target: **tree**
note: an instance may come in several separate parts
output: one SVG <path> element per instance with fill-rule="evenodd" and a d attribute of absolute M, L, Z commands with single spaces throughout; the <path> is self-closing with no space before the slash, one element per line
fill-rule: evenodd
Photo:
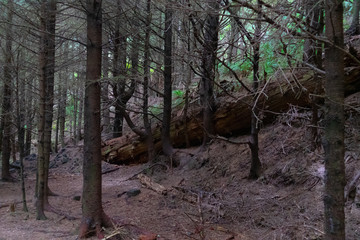
<path fill-rule="evenodd" d="M 83 172 L 82 212 L 82 219 L 79 230 L 79 238 L 86 238 L 91 231 L 95 227 L 97 236 L 102 239 L 101 227 L 104 226 L 108 227 L 112 226 L 111 220 L 105 213 L 102 207 L 102 186 L 101 163 L 102 159 L 101 154 L 101 146 L 100 111 L 101 109 L 100 104 L 101 88 L 100 84 L 101 72 L 102 50 L 102 0 L 87 0 L 85 8 L 87 19 L 87 49 L 86 72 L 85 90 L 84 113 L 84 149 Z"/>
<path fill-rule="evenodd" d="M 58 125 L 57 123 L 59 134 L 59 138 L 60 144 L 62 148 L 65 147 L 65 130 L 66 110 L 67 97 L 68 81 L 68 67 L 65 67 L 65 72 L 60 70 L 59 74 L 59 78 L 63 80 L 62 81 L 59 85 L 58 108 L 58 120 L 57 118 Z M 68 48 L 69 44 L 65 43 L 60 50 L 64 54 L 64 58 L 68 60 Z"/>
<path fill-rule="evenodd" d="M 214 94 L 215 70 L 217 55 L 218 42 L 219 20 L 219 5 L 218 1 L 214 0 L 209 0 L 207 3 L 207 15 L 204 26 L 204 37 L 202 54 L 201 59 L 201 72 L 200 97 L 202 106 L 203 116 L 203 130 L 204 128 L 203 144 L 209 143 L 210 136 L 214 134 L 214 128 L 213 115 L 216 109 L 215 104 Z"/>
<path fill-rule="evenodd" d="M 162 131 L 162 149 L 165 155 L 170 156 L 172 155 L 173 149 L 170 139 L 170 127 L 172 106 L 172 70 L 173 66 L 172 61 L 172 24 L 173 18 L 172 20 L 173 11 L 171 8 L 171 0 L 167 0 L 165 8 L 165 19 L 164 42 L 164 87 L 163 108 Z"/>
<path fill-rule="evenodd" d="M 41 29 L 40 36 L 39 66 L 40 74 L 39 84 L 40 94 L 38 136 L 38 150 L 37 173 L 37 184 L 35 196 L 36 196 L 37 219 L 46 219 L 44 212 L 44 208 L 49 208 L 48 197 L 49 192 L 48 189 L 48 176 L 51 147 L 51 137 L 52 127 L 53 109 L 54 87 L 55 59 L 55 31 L 56 9 L 56 0 L 42 0 L 40 8 L 40 27 Z"/>
<path fill-rule="evenodd" d="M 259 126 L 259 110 L 257 104 L 258 99 L 260 94 L 259 91 L 259 85 L 260 81 L 259 77 L 260 53 L 261 31 L 261 16 L 262 16 L 259 12 L 258 15 L 257 20 L 255 24 L 255 32 L 254 37 L 251 38 L 251 44 L 253 51 L 253 58 L 252 62 L 253 68 L 253 89 L 254 97 L 251 116 L 251 132 L 250 141 L 249 145 L 251 150 L 251 164 L 250 173 L 249 177 L 255 179 L 259 177 L 261 173 L 261 163 L 259 157 L 259 152 L 258 135 L 260 127 Z M 258 0 L 258 8 L 261 9 L 262 5 L 260 1 Z"/>
<path fill-rule="evenodd" d="M 325 117 L 324 121 L 325 127 L 325 133 L 323 139 L 323 144 L 325 152 L 325 191 L 324 195 L 325 217 L 325 239 L 330 240 L 341 240 L 345 239 L 344 193 L 345 179 L 344 148 L 344 124 L 345 120 L 344 109 L 344 54 L 342 49 L 344 45 L 343 28 L 343 0 L 325 0 L 326 29 L 325 33 L 328 41 L 325 47 L 325 70 L 326 74 L 325 89 L 326 96 L 325 103 Z"/>
<path fill-rule="evenodd" d="M 147 136 L 148 154 L 148 158 L 150 162 L 154 161 L 155 155 L 155 151 L 154 142 L 152 134 L 151 123 L 149 118 L 148 107 L 149 90 L 150 68 L 150 43 L 151 25 L 150 27 L 151 21 L 151 0 L 146 0 L 146 16 L 145 27 L 144 50 L 144 56 L 143 67 L 144 71 L 143 88 L 143 118 L 145 130 Z"/>
<path fill-rule="evenodd" d="M 102 97 L 101 95 L 102 103 L 102 120 L 103 132 L 107 134 L 111 132 L 110 125 L 110 120 L 109 99 L 109 51 L 108 46 L 104 47 L 103 48 L 103 62 L 102 66 L 103 70 L 102 69 L 103 75 L 103 79 L 106 81 L 102 81 Z M 107 37 L 105 37 L 106 41 L 105 42 L 109 41 Z"/>
<path fill-rule="evenodd" d="M 114 41 L 113 52 L 113 78 L 114 76 L 113 90 L 115 101 L 115 115 L 113 127 L 113 136 L 114 138 L 122 136 L 123 132 L 123 126 L 126 104 L 132 95 L 131 88 L 126 92 L 126 81 L 127 59 L 127 39 L 124 28 L 120 23 L 121 21 L 120 17 L 115 17 L 114 26 L 114 32 L 112 38 L 113 43 Z M 118 0 L 116 8 L 117 8 L 117 14 L 120 15 L 122 11 L 121 10 L 121 1 Z"/>
<path fill-rule="evenodd" d="M 319 36 L 323 35 L 324 25 L 324 14 L 323 3 L 315 0 L 309 0 L 305 2 L 305 14 L 308 20 L 308 32 L 314 36 Z M 321 41 L 310 38 L 306 38 L 304 42 L 304 52 L 303 56 L 304 66 L 313 66 L 319 69 L 323 69 L 322 55 L 323 53 L 323 45 Z M 320 139 L 318 129 L 319 113 L 318 109 L 321 101 L 319 98 L 314 96 L 312 99 L 312 124 L 314 127 L 310 130 L 312 131 L 311 138 L 313 143 L 311 148 L 316 149 L 320 144 Z M 322 87 L 322 83 L 320 79 L 319 73 L 314 75 L 317 84 L 317 88 L 314 95 L 318 94 L 318 93 Z"/>
<path fill-rule="evenodd" d="M 20 48 L 16 55 L 17 60 L 16 69 L 16 107 L 16 117 L 17 135 L 18 139 L 17 144 L 19 152 L 20 171 L 21 185 L 23 205 L 23 210 L 28 213 L 28 209 L 26 201 L 26 193 L 24 175 L 24 167 L 23 160 L 25 156 L 25 99 L 25 82 L 20 79 L 20 72 L 19 70 L 20 58 L 22 58 Z"/>
<path fill-rule="evenodd" d="M 6 29 L 5 49 L 4 53 L 5 59 L 4 72 L 3 70 L 4 78 L 3 98 L 2 107 L 2 125 L 3 129 L 2 140 L 2 180 L 8 181 L 13 179 L 12 178 L 9 171 L 10 165 L 11 145 L 10 140 L 11 132 L 12 106 L 11 102 L 12 98 L 13 79 L 12 56 L 12 34 L 11 36 L 12 27 L 11 27 L 13 15 L 12 10 L 13 0 L 8 0 L 7 3 L 7 19 L 8 23 Z"/>

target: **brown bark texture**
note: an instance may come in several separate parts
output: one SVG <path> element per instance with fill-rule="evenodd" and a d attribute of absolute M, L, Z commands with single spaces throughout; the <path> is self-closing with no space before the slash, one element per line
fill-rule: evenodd
<path fill-rule="evenodd" d="M 257 106 L 257 100 L 261 93 L 259 90 L 260 79 L 259 74 L 260 56 L 261 34 L 261 14 L 258 13 L 258 19 L 255 24 L 255 32 L 253 37 L 253 41 L 250 41 L 252 45 L 253 51 L 253 87 L 254 97 L 251 115 L 251 127 L 250 142 L 249 146 L 251 150 L 251 164 L 249 176 L 250 179 L 256 179 L 260 177 L 262 166 L 259 156 L 259 145 L 258 134 L 260 130 L 260 123 L 258 119 L 259 117 L 259 109 Z M 262 6 L 259 0 L 257 2 L 259 10 Z"/>
<path fill-rule="evenodd" d="M 173 66 L 172 55 L 172 30 L 173 26 L 172 25 L 173 11 L 171 8 L 171 1 L 168 0 L 166 4 L 165 15 L 165 20 L 164 43 L 164 84 L 163 107 L 162 132 L 162 148 L 165 155 L 170 156 L 172 155 L 173 149 L 172 144 L 171 146 L 170 131 L 172 106 L 172 70 Z"/>
<path fill-rule="evenodd" d="M 209 14 L 207 15 L 206 20 L 204 27 L 204 37 L 202 55 L 201 71 L 200 97 L 202 105 L 203 117 L 203 129 L 205 130 L 203 134 L 203 144 L 209 143 L 210 139 L 210 135 L 214 135 L 214 128 L 215 128 L 213 119 L 216 108 L 214 92 L 215 72 L 217 54 L 218 42 L 219 18 L 218 10 L 219 6 L 218 2 L 211 0 L 208 7 Z"/>
<path fill-rule="evenodd" d="M 49 206 L 48 199 L 48 179 L 49 163 L 51 147 L 51 136 L 52 128 L 53 110 L 54 88 L 55 55 L 55 31 L 56 9 L 56 1 L 52 0 L 50 1 L 41 1 L 41 14 L 40 23 L 41 29 L 39 63 L 40 72 L 39 89 L 40 100 L 39 106 L 38 139 L 38 150 L 37 173 L 37 184 L 36 199 L 37 219 L 46 219 L 43 209 Z"/>
<path fill-rule="evenodd" d="M 344 54 L 341 49 L 344 47 L 343 24 L 343 0 L 326 0 L 325 5 L 326 27 L 325 34 L 331 43 L 325 45 L 325 109 L 323 145 L 325 152 L 325 175 L 324 179 L 325 187 L 323 200 L 324 202 L 324 239 L 331 240 L 345 240 L 345 233 L 344 190 L 346 182 L 345 175 L 345 166 L 344 157 L 345 153 L 344 136 L 345 127 L 344 96 Z"/>
<path fill-rule="evenodd" d="M 5 47 L 4 53 L 5 57 L 5 61 L 3 73 L 4 77 L 3 88 L 2 116 L 1 125 L 2 125 L 1 146 L 2 154 L 1 152 L 2 166 L 2 171 L 1 176 L 2 180 L 11 180 L 12 178 L 10 172 L 10 165 L 11 145 L 10 138 L 12 134 L 11 132 L 12 106 L 11 102 L 12 96 L 12 82 L 13 78 L 12 57 L 12 37 L 11 33 L 12 13 L 12 0 L 7 1 L 8 12 L 7 15 L 7 19 L 9 23 L 6 27 L 7 29 Z"/>
<path fill-rule="evenodd" d="M 317 85 L 315 81 L 313 72 L 309 71 L 300 71 L 292 75 L 284 75 L 274 78 L 264 85 L 258 88 L 262 91 L 257 103 L 262 119 L 262 125 L 271 122 L 279 113 L 287 111 L 291 105 L 302 106 L 310 106 L 311 102 L 309 96 L 310 93 L 314 92 Z M 218 105 L 214 114 L 215 134 L 226 136 L 242 133 L 248 133 L 251 125 L 251 108 L 253 104 L 253 96 L 245 94 L 244 90 L 244 95 L 231 98 L 228 96 L 218 98 Z M 117 164 L 127 164 L 147 161 L 147 145 L 145 140 L 135 135 L 124 135 L 123 137 L 112 139 L 105 142 L 102 148 L 102 154 L 105 161 Z M 170 136 L 173 146 L 178 148 L 186 146 L 185 132 L 187 133 L 191 145 L 201 144 L 203 136 L 202 114 L 199 108 L 189 112 L 186 120 L 187 128 L 185 126 L 185 121 L 183 116 L 176 117 L 172 120 L 170 128 Z M 360 91 L 360 67 L 349 67 L 345 69 L 345 94 L 348 95 Z M 155 151 L 161 151 L 161 142 L 160 127 L 156 126 L 152 129 Z M 325 90 L 321 89 L 318 94 L 323 94 Z"/>
<path fill-rule="evenodd" d="M 101 73 L 102 45 L 102 28 L 101 1 L 93 0 L 87 0 L 86 8 L 87 16 L 87 58 L 85 91 L 84 112 L 84 150 L 83 173 L 82 211 L 82 219 L 79 230 L 79 238 L 87 238 L 95 227 L 96 234 L 99 239 L 103 239 L 102 230 L 102 226 L 111 227 L 111 219 L 104 213 L 102 206 L 102 195 L 101 154 L 101 140 L 100 119 L 101 109 L 100 104 L 101 88 L 100 83 Z"/>

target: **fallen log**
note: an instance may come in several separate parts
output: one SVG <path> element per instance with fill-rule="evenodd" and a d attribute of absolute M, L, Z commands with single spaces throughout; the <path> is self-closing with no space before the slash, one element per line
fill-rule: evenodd
<path fill-rule="evenodd" d="M 299 71 L 293 74 L 283 74 L 272 78 L 263 86 L 261 94 L 257 102 L 257 105 L 261 113 L 261 119 L 264 124 L 271 122 L 279 113 L 287 111 L 291 105 L 302 106 L 309 106 L 311 102 L 310 97 L 315 92 L 317 96 L 325 94 L 323 88 L 315 90 L 320 84 L 314 80 L 314 73 L 310 71 Z M 215 129 L 216 133 L 220 135 L 227 136 L 247 132 L 250 127 L 253 96 L 246 93 L 234 93 L 235 97 L 219 97 L 217 100 L 217 109 L 214 115 Z M 102 148 L 102 154 L 105 160 L 111 163 L 120 164 L 126 164 L 147 161 L 147 148 L 146 141 L 135 135 L 128 135 L 107 141 Z M 181 115 L 172 120 L 170 133 L 173 146 L 177 148 L 185 147 L 185 134 L 187 133 L 191 145 L 195 145 L 201 143 L 203 132 L 201 114 L 200 109 L 191 112 L 187 118 L 187 127 L 186 129 L 184 119 Z M 360 67 L 346 67 L 345 94 L 347 96 L 360 90 Z M 153 130 L 153 137 L 156 151 L 161 151 L 161 138 L 160 127 L 156 126 Z M 317 77 L 318 81 L 323 81 L 323 80 Z"/>

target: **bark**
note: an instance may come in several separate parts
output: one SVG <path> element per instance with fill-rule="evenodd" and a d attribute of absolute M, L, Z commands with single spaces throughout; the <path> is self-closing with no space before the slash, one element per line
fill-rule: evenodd
<path fill-rule="evenodd" d="M 345 121 L 344 102 L 344 54 L 340 49 L 344 48 L 343 23 L 343 1 L 337 0 L 326 0 L 325 5 L 326 20 L 325 23 L 326 27 L 325 34 L 327 38 L 332 44 L 326 44 L 325 51 L 325 116 L 324 118 L 325 132 L 323 139 L 323 145 L 325 152 L 325 188 L 323 201 L 325 209 L 324 212 L 325 217 L 324 221 L 325 234 L 324 238 L 330 240 L 345 240 L 345 218 L 344 207 L 345 203 L 344 196 L 345 179 L 344 146 L 344 125 Z"/>
<path fill-rule="evenodd" d="M 21 187 L 23 207 L 23 211 L 28 212 L 28 209 L 26 199 L 25 179 L 24 172 L 24 167 L 23 160 L 25 156 L 25 86 L 24 82 L 20 82 L 19 76 L 18 65 L 17 68 L 17 72 L 16 70 L 17 76 L 17 82 L 16 80 L 17 85 L 16 87 L 17 89 L 16 94 L 17 120 L 16 125 L 17 123 L 17 131 L 19 156 L 20 166 L 20 171 Z M 19 58 L 19 53 L 18 55 L 17 62 L 19 63 L 20 59 Z"/>
<path fill-rule="evenodd" d="M 56 153 L 58 153 L 59 137 L 59 114 L 58 112 L 56 119 L 55 135 L 54 151 Z"/>
<path fill-rule="evenodd" d="M 219 16 L 218 12 L 219 4 L 216 0 L 212 0 L 207 4 L 209 5 L 207 10 L 208 12 L 205 23 L 204 28 L 204 37 L 201 68 L 201 74 L 200 97 L 202 106 L 203 116 L 203 125 L 204 129 L 203 138 L 203 144 L 208 143 L 210 139 L 210 135 L 213 135 L 215 133 L 213 116 L 216 108 L 213 90 L 214 86 L 215 78 L 215 70 L 217 55 L 218 40 L 219 22 Z"/>
<path fill-rule="evenodd" d="M 258 21 L 256 21 L 254 37 L 251 43 L 253 50 L 253 90 L 254 94 L 252 110 L 251 117 L 251 127 L 250 144 L 249 144 L 251 151 L 251 164 L 249 178 L 256 179 L 260 177 L 261 171 L 261 162 L 259 156 L 258 134 L 259 132 L 260 118 L 257 100 L 261 93 L 259 93 L 259 85 L 260 81 L 259 76 L 260 47 L 261 35 L 261 14 L 258 14 Z M 262 5 L 258 0 L 258 8 L 261 9 Z"/>
<path fill-rule="evenodd" d="M 43 0 L 41 3 L 41 14 L 40 18 L 42 33 L 41 31 L 40 42 L 39 60 L 40 76 L 39 86 L 40 92 L 39 114 L 38 137 L 38 149 L 37 172 L 37 184 L 36 199 L 37 219 L 47 219 L 44 213 L 45 207 L 49 207 L 48 200 L 48 181 L 49 161 L 51 149 L 51 136 L 52 128 L 53 108 L 54 86 L 55 54 L 55 29 L 56 7 L 56 0 L 47 1 Z"/>
<path fill-rule="evenodd" d="M 280 113 L 288 110 L 290 105 L 303 106 L 310 106 L 309 93 L 314 92 L 316 86 L 313 73 L 309 71 L 300 71 L 293 75 L 288 74 L 285 78 L 278 78 L 275 83 L 270 81 L 258 101 L 258 107 L 263 117 L 263 125 L 272 122 L 276 117 Z M 251 108 L 254 96 L 245 94 L 232 99 L 220 97 L 214 115 L 215 134 L 226 136 L 230 136 L 236 134 L 248 133 L 251 125 Z M 147 161 L 147 146 L 146 141 L 135 135 L 112 139 L 106 142 L 102 149 L 102 153 L 105 160 L 111 163 L 124 164 Z M 189 137 L 190 145 L 196 145 L 201 144 L 203 131 L 202 116 L 199 108 L 190 112 L 187 121 L 187 127 L 185 127 L 185 122 L 182 115 L 173 119 L 170 128 L 170 137 L 174 147 L 185 147 L 186 143 L 184 136 L 186 131 Z M 345 90 L 346 95 L 360 91 L 360 81 L 358 81 L 360 74 L 360 68 L 351 67 L 346 69 Z M 161 137 L 158 125 L 153 128 L 154 147 L 156 151 L 161 151 Z M 320 89 L 319 94 L 323 94 L 323 89 Z"/>
<path fill-rule="evenodd" d="M 102 85 L 102 120 L 103 132 L 106 134 L 110 132 L 110 119 L 109 98 L 109 52 L 107 48 L 104 49 L 103 60 L 103 67 L 102 65 L 103 71 L 103 76 L 105 80 L 101 83 Z"/>
<path fill-rule="evenodd" d="M 87 28 L 87 57 L 86 74 L 85 91 L 84 112 L 85 116 L 84 129 L 84 150 L 83 173 L 82 211 L 82 219 L 79 230 L 79 237 L 84 238 L 88 236 L 91 231 L 95 228 L 98 239 L 103 238 L 101 231 L 101 226 L 111 226 L 111 221 L 103 211 L 102 202 L 102 185 L 101 162 L 101 131 L 100 127 L 101 121 L 100 113 L 101 109 L 100 103 L 101 89 L 100 83 L 101 73 L 102 43 L 102 20 L 101 1 L 95 0 L 86 0 Z"/>
<path fill-rule="evenodd" d="M 319 4 L 317 0 L 307 0 L 305 4 L 306 4 L 306 11 L 305 13 L 308 20 L 308 30 L 311 34 L 315 35 L 319 35 L 320 34 L 320 30 L 322 30 L 320 26 L 320 17 L 322 13 L 322 7 L 320 3 Z M 317 49 L 318 45 L 316 40 L 310 39 L 305 39 L 304 44 L 304 48 L 303 61 L 307 63 L 315 65 L 318 57 L 318 53 Z M 322 66 L 319 67 L 322 68 Z M 320 66 L 315 66 L 318 67 Z"/>
<path fill-rule="evenodd" d="M 20 82 L 18 65 L 17 67 L 16 74 L 16 117 L 17 121 L 16 122 L 17 130 L 18 136 L 17 134 L 18 142 L 17 140 L 19 154 L 19 158 L 22 159 L 25 157 L 25 83 L 22 81 Z M 18 63 L 20 60 L 18 56 L 17 61 Z"/>
<path fill-rule="evenodd" d="M 63 79 L 62 84 L 60 87 L 60 91 L 59 108 L 59 140 L 62 148 L 66 147 L 65 146 L 65 124 L 66 114 L 67 86 L 67 82 L 68 80 L 66 74 L 65 77 L 61 77 L 59 78 Z M 62 76 L 64 75 L 59 75 Z"/>
<path fill-rule="evenodd" d="M 235 58 L 238 57 L 237 55 L 239 36 L 239 30 L 235 20 L 232 18 L 231 20 L 230 18 L 230 23 L 231 29 L 229 38 L 229 42 L 228 57 L 227 61 L 230 66 Z M 233 12 L 237 12 L 236 8 L 235 10 L 234 8 Z"/>
<path fill-rule="evenodd" d="M 146 140 L 148 148 L 147 152 L 148 154 L 148 160 L 152 163 L 155 159 L 155 150 L 152 132 L 151 125 L 148 112 L 149 111 L 148 106 L 149 90 L 150 68 L 150 41 L 151 25 L 150 27 L 151 21 L 151 0 L 147 0 L 146 9 L 146 15 L 145 31 L 144 54 L 144 64 L 143 69 L 144 69 L 143 92 L 143 118 L 146 135 Z"/>
<path fill-rule="evenodd" d="M 131 97 L 133 92 L 131 87 L 127 89 L 127 54 L 127 38 L 123 32 L 124 31 L 120 31 L 120 20 L 118 17 L 115 22 L 114 45 L 114 55 L 113 68 L 114 66 L 113 76 L 115 80 L 114 87 L 115 107 L 115 114 L 113 130 L 113 137 L 119 137 L 123 135 L 124 117 L 124 113 L 126 108 L 126 104 Z M 117 7 L 118 14 L 121 14 L 121 2 L 117 1 Z"/>
<path fill-rule="evenodd" d="M 316 1 L 312 0 L 308 0 L 306 7 L 306 15 L 310 22 L 308 23 L 309 27 L 308 31 L 315 36 L 319 36 L 323 35 L 324 27 L 324 8 L 323 3 Z M 304 50 L 303 61 L 307 64 L 315 65 L 314 66 L 319 69 L 323 69 L 322 52 L 323 54 L 323 45 L 321 41 L 317 40 L 309 39 L 305 39 L 304 46 Z M 319 103 L 320 99 L 317 97 L 312 97 L 312 125 L 313 125 L 312 129 L 311 140 L 313 143 L 311 147 L 314 151 L 320 144 L 320 140 L 318 128 L 319 114 Z M 317 88 L 321 88 L 321 79 L 316 79 L 319 75 L 315 75 L 314 81 L 318 83 Z M 316 89 L 314 94 L 317 94 Z"/>
<path fill-rule="evenodd" d="M 82 87 L 80 87 L 79 100 L 79 104 L 78 121 L 78 125 L 77 132 L 76 137 L 77 135 L 76 142 L 78 142 L 82 139 L 82 135 L 83 119 L 83 110 L 84 106 L 83 93 L 84 91 Z"/>
<path fill-rule="evenodd" d="M 25 105 L 25 152 L 25 156 L 26 156 L 30 155 L 31 151 L 32 130 L 33 126 L 33 121 L 35 114 L 35 110 L 33 106 L 34 105 L 34 101 L 33 92 L 32 88 L 34 80 L 32 79 L 31 78 L 27 85 L 27 88 L 25 92 L 25 100 L 26 98 Z"/>
<path fill-rule="evenodd" d="M 33 99 L 31 91 L 28 91 L 29 93 L 27 97 L 27 101 L 28 103 L 26 104 L 27 108 L 26 113 L 26 123 L 25 142 L 25 156 L 27 156 L 31 154 L 31 146 L 33 122 L 34 111 L 33 108 Z M 31 80 L 30 85 L 32 85 L 32 81 Z"/>
<path fill-rule="evenodd" d="M 187 60 L 188 64 L 186 64 L 186 74 L 184 84 L 185 82 L 185 93 L 184 100 L 185 98 L 184 109 L 184 114 L 183 118 L 185 127 L 186 130 L 187 128 L 187 121 L 189 108 L 190 102 L 189 103 L 190 95 L 190 87 L 191 81 L 193 77 L 193 72 L 190 64 L 192 59 L 190 54 L 192 49 L 193 49 L 193 44 L 194 40 L 193 37 L 194 35 L 190 33 L 191 25 L 190 16 L 187 16 L 187 17 L 186 21 L 189 32 L 187 40 Z M 185 139 L 186 147 L 190 147 L 190 143 L 189 138 L 187 131 L 185 131 Z"/>
<path fill-rule="evenodd" d="M 2 125 L 3 129 L 2 140 L 2 176 L 1 174 L 2 180 L 8 181 L 12 179 L 9 169 L 10 169 L 10 164 L 9 164 L 11 152 L 11 144 L 10 139 L 12 135 L 11 130 L 11 122 L 12 106 L 11 102 L 12 94 L 13 74 L 12 67 L 12 36 L 11 32 L 12 28 L 11 26 L 13 15 L 12 10 L 13 0 L 8 0 L 7 5 L 8 9 L 7 18 L 8 23 L 6 27 L 7 31 L 6 32 L 5 49 L 4 53 L 5 57 L 5 61 L 3 73 L 4 75 L 3 100 L 2 105 Z"/>
<path fill-rule="evenodd" d="M 173 26 L 172 21 L 173 10 L 171 8 L 171 1 L 169 0 L 166 2 L 165 17 L 164 45 L 164 86 L 163 107 L 162 130 L 162 146 L 164 154 L 168 156 L 172 156 L 173 148 L 170 141 L 170 128 L 172 105 L 172 70 L 173 66 L 172 61 L 172 30 Z"/>
<path fill-rule="evenodd" d="M 76 145 L 77 143 L 77 134 L 78 112 L 78 97 L 79 91 L 78 87 L 76 87 L 74 95 L 72 96 L 73 98 L 73 131 L 74 141 Z M 76 81 L 77 81 L 76 77 L 75 80 Z"/>

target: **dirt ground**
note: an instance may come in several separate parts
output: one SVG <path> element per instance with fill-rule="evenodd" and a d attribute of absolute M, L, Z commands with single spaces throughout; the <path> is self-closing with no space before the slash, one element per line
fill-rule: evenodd
<path fill-rule="evenodd" d="M 214 140 L 205 152 L 199 152 L 198 148 L 184 149 L 178 152 L 176 157 L 180 160 L 179 166 L 172 169 L 159 157 L 159 162 L 163 164 L 149 168 L 149 164 L 119 167 L 104 163 L 103 186 L 103 206 L 106 213 L 118 222 L 127 223 L 114 229 L 104 229 L 107 239 L 139 239 L 139 234 L 155 234 L 159 240 L 191 239 L 222 240 L 258 240 L 307 239 L 318 240 L 323 239 L 323 204 L 322 200 L 324 167 L 323 162 L 323 151 L 320 146 L 313 151 L 309 126 L 310 113 L 305 111 L 293 108 L 273 124 L 262 129 L 260 133 L 260 154 L 264 169 L 262 177 L 256 181 L 247 179 L 250 166 L 250 151 L 246 145 L 233 144 L 219 139 Z M 63 215 L 47 212 L 48 221 L 35 221 L 35 210 L 33 202 L 35 175 L 35 160 L 25 160 L 26 168 L 26 187 L 29 209 L 28 214 L 22 211 L 20 183 L 0 182 L 0 240 L 23 239 L 77 239 L 78 229 L 81 217 L 81 202 L 77 197 L 81 196 L 82 186 L 81 166 L 82 162 L 82 145 L 66 147 L 52 158 L 49 183 L 52 190 L 60 196 L 50 197 L 51 206 L 76 219 L 70 220 Z M 347 180 L 349 184 L 360 170 L 360 124 L 359 109 L 347 108 L 346 140 L 346 156 Z M 360 239 L 360 210 L 352 194 L 346 204 L 346 224 L 347 240 Z M 141 172 L 166 189 L 166 194 L 159 193 L 141 184 L 137 174 Z M 235 141 L 245 140 L 246 136 L 231 139 Z M 15 202 L 15 212 L 11 211 L 10 204 Z M 360 101 L 357 95 L 354 100 L 357 105 Z M 135 196 L 130 195 L 139 190 L 139 194 Z"/>

